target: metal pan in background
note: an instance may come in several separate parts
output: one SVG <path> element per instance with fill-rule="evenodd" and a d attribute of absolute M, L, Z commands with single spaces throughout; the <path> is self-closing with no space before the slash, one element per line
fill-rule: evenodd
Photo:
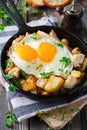
<path fill-rule="evenodd" d="M 0 5 L 6 12 L 11 18 L 14 21 L 18 28 L 19 29 L 17 33 L 8 40 L 4 46 L 1 52 L 1 67 L 3 76 L 10 85 L 11 83 L 11 82 L 5 78 L 5 72 L 4 74 L 5 66 L 5 61 L 7 57 L 7 53 L 6 53 L 9 48 L 11 45 L 13 40 L 19 36 L 20 35 L 25 35 L 26 33 L 27 32 L 32 33 L 37 31 L 38 30 L 45 31 L 43 32 L 49 33 L 51 30 L 52 29 L 55 31 L 59 38 L 60 39 L 64 38 L 68 39 L 71 47 L 73 48 L 78 46 L 80 48 L 81 52 L 85 54 L 87 57 L 87 48 L 84 42 L 79 38 L 73 34 L 67 31 L 57 27 L 51 26 L 39 26 L 33 27 L 27 26 L 19 14 L 19 13 L 16 8 L 13 1 L 11 0 L 7 0 L 13 11 L 13 13 L 11 13 L 6 5 L 3 0 L 0 0 Z M 24 91 L 20 89 L 20 87 L 15 86 L 17 91 L 18 91 L 28 97 L 36 100 L 43 101 L 55 101 L 60 99 L 60 101 L 64 100 L 66 102 L 70 102 L 76 100 L 76 99 L 82 97 L 80 96 L 85 96 L 87 93 L 87 78 L 85 78 L 83 83 L 82 81 L 75 89 L 71 90 L 68 94 L 62 95 L 47 95 L 47 96 L 45 95 L 33 94 L 29 92 L 24 92 Z"/>

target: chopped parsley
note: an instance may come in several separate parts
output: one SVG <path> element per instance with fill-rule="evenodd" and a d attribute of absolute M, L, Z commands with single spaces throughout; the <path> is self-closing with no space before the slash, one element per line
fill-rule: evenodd
<path fill-rule="evenodd" d="M 15 92 L 16 90 L 15 86 L 12 84 L 10 84 L 9 89 L 11 92 Z"/>
<path fill-rule="evenodd" d="M 62 57 L 60 60 L 60 62 L 64 63 L 64 67 L 66 67 L 71 63 L 71 59 L 67 57 Z"/>
<path fill-rule="evenodd" d="M 66 112 L 65 109 L 61 108 L 57 111 L 61 114 L 61 120 L 64 120 Z"/>
<path fill-rule="evenodd" d="M 0 30 L 4 30 L 5 29 L 5 25 L 4 24 L 0 24 Z"/>
<path fill-rule="evenodd" d="M 56 45 L 62 48 L 65 46 L 61 43 L 57 43 Z"/>
<path fill-rule="evenodd" d="M 31 39 L 36 40 L 37 40 L 37 32 L 36 34 L 35 32 L 31 34 L 30 37 Z"/>
<path fill-rule="evenodd" d="M 5 66 L 6 68 L 10 67 L 13 63 L 11 59 L 7 59 L 5 62 Z"/>
<path fill-rule="evenodd" d="M 51 71 L 49 72 L 43 72 L 39 74 L 42 76 L 42 77 L 47 78 L 55 73 L 53 72 L 55 71 Z"/>
<path fill-rule="evenodd" d="M 6 127 L 11 128 L 13 124 L 13 122 L 18 122 L 16 115 L 12 113 L 9 111 L 4 115 L 6 116 L 5 125 Z"/>
<path fill-rule="evenodd" d="M 13 79 L 13 75 L 11 74 L 7 74 L 6 73 L 5 78 L 9 80 L 9 79 Z"/>
<path fill-rule="evenodd" d="M 26 80 L 28 77 L 26 73 L 22 71 L 21 72 L 21 76 L 24 77 L 22 78 Z"/>

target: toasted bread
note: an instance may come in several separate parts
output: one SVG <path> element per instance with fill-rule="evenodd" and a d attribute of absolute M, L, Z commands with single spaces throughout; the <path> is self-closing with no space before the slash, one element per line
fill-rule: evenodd
<path fill-rule="evenodd" d="M 31 5 L 32 5 L 32 0 L 28 0 L 27 2 Z"/>
<path fill-rule="evenodd" d="M 36 7 L 43 6 L 45 5 L 43 1 L 44 0 L 30 0 L 32 4 L 32 6 Z"/>
<path fill-rule="evenodd" d="M 71 2 L 71 0 L 43 0 L 46 6 L 47 5 L 49 7 L 55 8 L 56 7 L 60 6 L 64 6 Z"/>

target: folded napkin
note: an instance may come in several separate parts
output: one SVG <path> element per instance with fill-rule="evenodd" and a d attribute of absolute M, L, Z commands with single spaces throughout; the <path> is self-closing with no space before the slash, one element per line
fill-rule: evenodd
<path fill-rule="evenodd" d="M 57 108 L 63 106 L 67 105 L 66 101 L 63 99 L 60 100 L 59 98 L 56 102 L 51 101 L 53 102 L 45 101 L 47 102 L 36 101 L 26 97 L 22 94 L 16 91 L 17 92 L 10 92 L 8 88 L 9 86 L 10 85 L 6 82 L 5 81 L 5 86 L 7 93 L 12 105 L 14 113 L 15 113 L 18 119 L 18 121 L 21 121 L 36 115 L 36 112 L 37 110 L 41 112 L 42 111 L 46 111 Z M 30 26 L 44 25 L 57 26 L 58 26 L 58 19 L 54 16 L 50 15 L 52 16 L 46 17 L 44 17 L 39 20 L 30 22 L 30 23 L 27 24 Z M 15 26 L 7 26 L 4 31 L 1 31 L 0 34 L 0 49 L 2 48 L 5 43 L 11 36 L 17 32 L 17 27 Z"/>

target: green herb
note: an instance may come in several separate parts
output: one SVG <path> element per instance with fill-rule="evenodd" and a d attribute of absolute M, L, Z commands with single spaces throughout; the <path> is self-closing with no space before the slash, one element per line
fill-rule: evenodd
<path fill-rule="evenodd" d="M 4 30 L 5 29 L 5 25 L 4 24 L 0 24 L 0 30 Z"/>
<path fill-rule="evenodd" d="M 55 71 L 52 71 L 48 72 L 44 72 L 40 73 L 41 76 L 47 78 L 55 73 L 53 72 Z"/>
<path fill-rule="evenodd" d="M 25 43 L 26 42 L 22 42 L 23 46 Z"/>
<path fill-rule="evenodd" d="M 43 14 L 43 10 L 39 9 L 38 10 L 31 13 L 31 17 L 32 16 L 42 15 Z"/>
<path fill-rule="evenodd" d="M 12 121 L 10 119 L 6 119 L 8 120 L 5 120 L 5 126 L 9 128 L 12 127 Z"/>
<path fill-rule="evenodd" d="M 64 67 L 68 67 L 66 66 L 68 65 L 71 63 L 71 59 L 67 57 L 62 57 L 60 60 L 60 62 L 64 63 Z"/>
<path fill-rule="evenodd" d="M 13 79 L 13 82 L 15 86 L 20 87 L 20 80 L 18 79 Z"/>
<path fill-rule="evenodd" d="M 10 67 L 13 63 L 11 59 L 7 59 L 5 62 L 5 64 L 6 68 Z"/>
<path fill-rule="evenodd" d="M 37 40 L 37 33 L 32 33 L 30 36 L 31 39 L 36 40 Z"/>
<path fill-rule="evenodd" d="M 77 108 L 71 108 L 70 110 L 73 112 L 79 112 L 80 111 L 79 107 L 75 107 Z"/>
<path fill-rule="evenodd" d="M 47 130 L 52 130 L 52 128 L 48 127 Z"/>
<path fill-rule="evenodd" d="M 63 108 L 59 109 L 58 111 L 61 115 L 61 120 L 64 120 L 66 112 L 65 109 L 61 109 Z"/>
<path fill-rule="evenodd" d="M 9 79 L 13 79 L 13 75 L 11 74 L 6 74 L 5 76 L 9 81 Z"/>
<path fill-rule="evenodd" d="M 57 43 L 56 45 L 62 48 L 65 46 L 61 43 Z"/>
<path fill-rule="evenodd" d="M 23 1 L 21 5 L 17 4 L 16 5 L 19 12 L 22 17 L 25 13 L 26 15 L 26 12 L 30 10 L 30 7 L 29 6 L 25 6 L 27 2 L 28 1 L 24 1 L 24 3 Z M 11 19 L 1 7 L 0 8 L 0 18 L 5 20 L 6 24 L 13 25 L 11 24 L 15 24 L 14 23 Z M 5 26 L 6 25 L 0 25 L 0 30 L 3 30 Z M 9 10 L 13 13 L 13 11 L 9 5 L 8 6 Z M 6 2 L 7 2 L 7 1 L 6 0 Z"/>
<path fill-rule="evenodd" d="M 5 114 L 6 117 L 5 124 L 8 128 L 12 127 L 13 123 L 14 122 L 18 122 L 16 115 L 12 113 L 9 111 Z"/>
<path fill-rule="evenodd" d="M 56 118 L 56 115 L 52 113 L 50 113 L 50 115 L 52 118 Z"/>
<path fill-rule="evenodd" d="M 15 92 L 16 90 L 15 86 L 12 84 L 10 84 L 9 89 L 11 92 Z"/>
<path fill-rule="evenodd" d="M 27 74 L 24 73 L 26 72 L 21 71 L 21 76 L 24 77 L 22 78 L 26 80 L 28 78 Z"/>
<path fill-rule="evenodd" d="M 36 67 L 36 70 L 40 69 L 41 67 L 42 69 L 42 64 L 40 64 L 40 65 Z"/>

